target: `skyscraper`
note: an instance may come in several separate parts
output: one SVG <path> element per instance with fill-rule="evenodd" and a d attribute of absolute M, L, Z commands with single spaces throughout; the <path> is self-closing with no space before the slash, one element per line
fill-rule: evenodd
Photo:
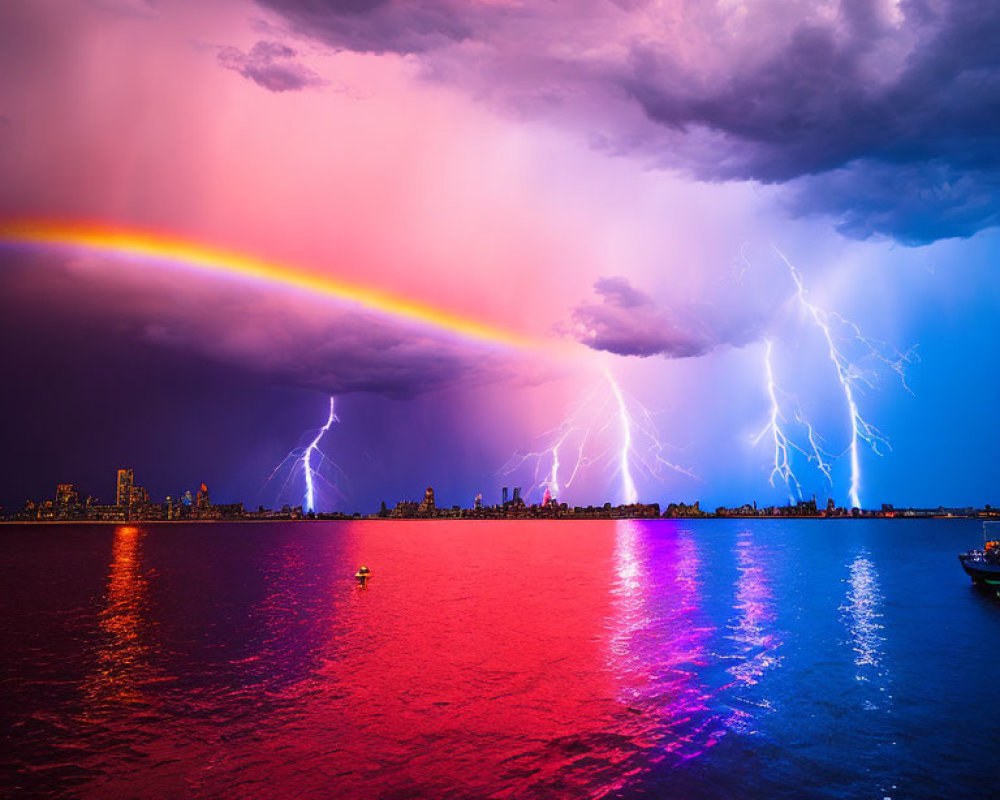
<path fill-rule="evenodd" d="M 196 502 L 196 506 L 199 508 L 208 508 L 211 504 L 210 495 L 206 484 L 202 482 L 200 489 L 197 493 Z"/>
<path fill-rule="evenodd" d="M 434 491 L 432 487 L 428 487 L 425 492 L 424 498 L 418 508 L 419 512 L 423 514 L 432 514 L 435 509 L 435 502 Z"/>
<path fill-rule="evenodd" d="M 117 480 L 116 503 L 119 506 L 128 507 L 132 505 L 133 498 L 134 472 L 133 468 L 124 468 L 117 471 Z"/>

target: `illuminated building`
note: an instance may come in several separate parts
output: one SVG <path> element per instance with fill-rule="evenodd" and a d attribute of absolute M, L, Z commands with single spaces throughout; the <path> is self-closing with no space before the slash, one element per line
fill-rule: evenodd
<path fill-rule="evenodd" d="M 422 514 L 431 515 L 435 512 L 435 504 L 434 491 L 432 487 L 427 487 L 424 497 L 418 508 L 418 512 Z"/>
<path fill-rule="evenodd" d="M 56 504 L 63 508 L 79 504 L 79 496 L 73 484 L 58 484 L 56 494 Z"/>
<path fill-rule="evenodd" d="M 200 489 L 197 494 L 196 501 L 196 506 L 200 509 L 208 508 L 211 504 L 209 492 L 206 484 L 202 483 Z"/>
<path fill-rule="evenodd" d="M 132 504 L 132 493 L 134 482 L 134 470 L 130 468 L 126 468 L 117 470 L 117 482 L 116 505 L 128 507 Z"/>
<path fill-rule="evenodd" d="M 389 514 L 393 518 L 412 518 L 418 515 L 419 506 L 416 502 L 408 501 L 399 501 Z"/>

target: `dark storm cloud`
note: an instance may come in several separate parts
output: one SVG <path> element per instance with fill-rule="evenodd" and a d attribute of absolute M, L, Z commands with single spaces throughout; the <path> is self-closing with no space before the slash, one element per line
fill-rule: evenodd
<path fill-rule="evenodd" d="M 266 0 L 260 4 L 286 15 L 298 30 L 340 48 L 362 52 L 385 53 L 415 53 L 426 52 L 473 36 L 473 29 L 467 17 L 476 11 L 464 9 L 463 5 L 446 2 L 397 2 L 393 0 L 331 0 L 315 2 L 308 0 L 276 1 Z"/>
<path fill-rule="evenodd" d="M 294 61 L 297 51 L 289 47 L 276 42 L 260 41 L 255 44 L 248 54 L 233 47 L 221 47 L 218 54 L 219 63 L 227 69 L 235 71 L 266 89 L 273 92 L 295 91 L 310 87 L 323 85 L 324 81 L 310 69 Z"/>
<path fill-rule="evenodd" d="M 12 308 L 42 309 L 45 315 L 83 330 L 105 330 L 147 346 L 188 355 L 196 360 L 290 385 L 336 394 L 371 392 L 394 398 L 406 398 L 456 386 L 473 386 L 508 380 L 532 384 L 551 373 L 516 351 L 476 344 L 435 329 L 292 292 L 276 292 L 230 281 L 206 279 L 192 285 L 182 273 L 138 271 L 101 257 L 70 258 L 0 247 L 7 305 Z M 106 309 L 117 309 L 110 318 Z"/>
<path fill-rule="evenodd" d="M 288 384 L 317 389 L 333 394 L 369 392 L 400 399 L 457 385 L 470 386 L 517 376 L 514 360 L 501 353 L 489 353 L 462 343 L 375 315 L 331 309 L 321 316 L 305 315 L 254 300 L 219 314 L 200 315 L 193 325 L 188 313 L 178 317 L 165 310 L 159 321 L 143 324 L 137 334 L 152 342 L 197 353 L 223 363 L 239 365 L 250 371 L 263 373 Z"/>
<path fill-rule="evenodd" d="M 620 355 L 645 357 L 659 355 L 669 358 L 679 358 L 703 355 L 717 344 L 708 332 L 692 320 L 683 320 L 678 316 L 658 307 L 650 296 L 634 287 L 623 277 L 600 278 L 595 284 L 594 289 L 601 299 L 599 303 L 581 304 L 572 311 L 573 333 L 576 339 L 592 349 L 611 352 Z"/>
<path fill-rule="evenodd" d="M 893 165 L 868 161 L 858 162 L 824 174 L 792 182 L 787 202 L 794 213 L 820 213 L 836 216 L 836 228 L 846 236 L 861 239 L 887 231 L 903 244 L 922 245 L 939 238 L 972 236 L 983 228 L 1000 225 L 1000 172 L 977 170 L 964 172 L 940 159 L 924 163 Z"/>
<path fill-rule="evenodd" d="M 881 233 L 913 245 L 972 233 L 998 223 L 1000 159 L 1000 5 L 993 0 L 842 0 L 838 5 L 780 0 L 728 6 L 681 2 L 667 10 L 645 2 L 510 5 L 410 0 L 355 1 L 257 0 L 285 17 L 294 30 L 335 47 L 367 52 L 419 53 L 427 72 L 520 112 L 541 113 L 581 130 L 590 143 L 616 153 L 637 156 L 656 166 L 681 169 L 702 180 L 749 180 L 792 185 L 790 208 L 799 213 L 820 212 L 834 216 L 844 234 L 861 238 Z"/>

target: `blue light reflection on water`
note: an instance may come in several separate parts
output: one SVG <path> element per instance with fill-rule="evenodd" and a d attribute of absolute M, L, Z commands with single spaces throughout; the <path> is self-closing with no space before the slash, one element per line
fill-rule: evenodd
<path fill-rule="evenodd" d="M 652 574 L 669 559 L 667 539 L 691 537 L 699 558 L 697 628 L 710 631 L 697 674 L 722 728 L 713 733 L 717 745 L 678 769 L 650 770 L 618 796 L 738 797 L 923 798 L 990 795 L 979 777 L 1000 741 L 991 712 L 1000 702 L 1000 683 L 993 678 L 1000 622 L 1000 604 L 972 590 L 957 564 L 956 553 L 979 541 L 978 523 L 931 521 L 830 522 L 734 520 L 730 521 L 633 523 L 646 531 L 632 547 L 647 558 L 633 569 Z M 648 665 L 670 659 L 668 642 L 642 656 Z"/>
<path fill-rule="evenodd" d="M 1000 604 L 971 590 L 954 554 L 979 540 L 978 525 L 959 522 L 720 521 L 565 524 L 371 524 L 357 525 L 8 528 L 0 571 L 0 625 L 5 643 L 2 715 L 7 744 L 0 764 L 5 786 L 86 796 L 191 794 L 209 796 L 350 795 L 363 788 L 372 796 L 771 798 L 984 796 L 981 777 L 998 745 L 992 711 L 1000 701 L 994 661 L 1000 626 Z M 372 564 L 377 576 L 364 592 L 350 578 L 361 559 Z"/>

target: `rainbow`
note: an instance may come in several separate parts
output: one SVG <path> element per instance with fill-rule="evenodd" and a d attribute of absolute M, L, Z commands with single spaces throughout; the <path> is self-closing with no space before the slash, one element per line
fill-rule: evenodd
<path fill-rule="evenodd" d="M 326 297 L 400 320 L 419 324 L 474 342 L 511 348 L 527 348 L 536 344 L 525 336 L 441 309 L 408 300 L 383 291 L 290 265 L 274 263 L 251 256 L 224 251 L 168 235 L 95 223 L 38 221 L 0 222 L 0 243 L 45 247 L 67 248 L 122 258 L 146 260 L 165 265 L 193 269 L 206 274 L 250 281 L 279 288 L 303 291 L 315 296 Z"/>

